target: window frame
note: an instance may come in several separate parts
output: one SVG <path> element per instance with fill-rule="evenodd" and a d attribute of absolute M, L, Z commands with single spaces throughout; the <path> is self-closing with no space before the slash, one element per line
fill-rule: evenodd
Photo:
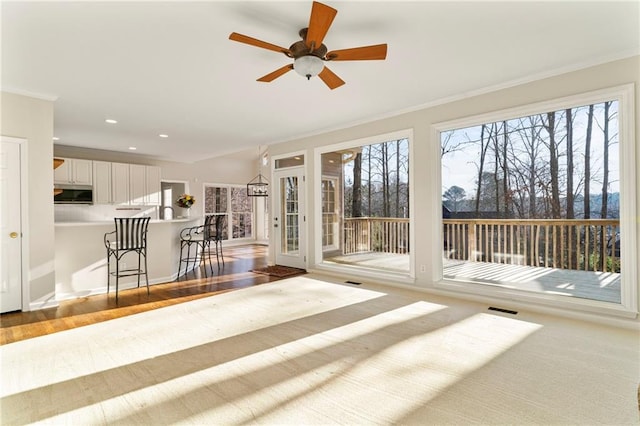
<path fill-rule="evenodd" d="M 414 283 L 416 276 L 416 254 L 414 249 L 409 251 L 409 272 L 393 272 L 381 270 L 369 270 L 352 265 L 329 265 L 323 261 L 324 250 L 322 248 L 322 205 L 321 182 L 323 178 L 322 173 L 322 154 L 367 145 L 377 144 L 400 139 L 407 139 L 410 164 L 416 164 L 410 162 L 415 158 L 414 147 L 414 131 L 412 127 L 388 133 L 380 134 L 315 148 L 313 157 L 314 171 L 313 187 L 314 207 L 313 211 L 314 219 L 314 264 L 317 269 L 332 272 L 353 274 L 364 277 L 383 278 L 391 282 L 396 282 L 400 284 Z M 409 184 L 409 241 L 410 247 L 415 247 L 415 215 L 414 208 L 415 192 L 414 167 L 410 165 L 408 174 Z M 344 193 L 339 195 L 343 197 Z"/>
<path fill-rule="evenodd" d="M 333 194 L 334 198 L 333 203 L 335 209 L 331 212 L 326 212 L 324 208 L 325 204 L 321 194 L 322 224 L 323 229 L 322 232 L 322 245 L 323 251 L 338 250 L 340 241 L 339 221 L 335 220 L 331 222 L 333 240 L 333 244 L 325 245 L 324 242 L 325 231 L 324 227 L 325 223 L 324 218 L 328 215 L 338 216 L 339 212 L 339 209 L 337 209 L 339 192 L 338 187 L 339 182 L 337 177 L 323 176 L 321 178 L 321 191 L 324 192 L 322 185 L 325 181 L 329 181 L 333 183 Z"/>
<path fill-rule="evenodd" d="M 638 284 L 636 208 L 635 131 L 634 98 L 634 84 L 618 86 L 555 99 L 433 124 L 431 130 L 433 140 L 431 160 L 431 167 L 433 171 L 431 193 L 432 208 L 431 213 L 437 220 L 433 221 L 432 235 L 437 236 L 432 243 L 433 281 L 433 288 L 459 293 L 472 294 L 477 296 L 512 300 L 516 302 L 532 302 L 564 309 L 570 309 L 630 318 L 635 318 L 638 313 Z M 621 304 L 540 293 L 532 293 L 501 287 L 488 286 L 443 279 L 443 265 L 440 246 L 443 236 L 441 200 L 442 196 L 442 164 L 440 152 L 441 132 L 474 126 L 586 105 L 600 103 L 612 100 L 618 101 L 619 109 L 620 211 L 620 232 L 625 235 L 621 242 Z"/>

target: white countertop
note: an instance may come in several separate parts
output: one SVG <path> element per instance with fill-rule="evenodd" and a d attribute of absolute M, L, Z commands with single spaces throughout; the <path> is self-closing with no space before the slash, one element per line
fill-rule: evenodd
<path fill-rule="evenodd" d="M 99 221 L 77 222 L 55 222 L 55 227 L 85 226 L 114 226 L 114 220 L 108 221 Z M 156 224 L 160 223 L 164 224 L 175 223 L 183 223 L 195 221 L 202 218 L 196 217 L 192 218 L 181 218 L 166 220 L 153 219 L 148 223 L 152 224 Z"/>

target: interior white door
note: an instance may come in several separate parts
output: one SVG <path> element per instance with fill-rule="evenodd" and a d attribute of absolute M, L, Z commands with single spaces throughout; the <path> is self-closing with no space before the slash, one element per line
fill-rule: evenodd
<path fill-rule="evenodd" d="M 19 143 L 7 141 L 3 139 L 1 143 L 0 154 L 0 278 L 0 313 L 22 310 L 22 239 L 21 216 L 21 147 Z"/>
<path fill-rule="evenodd" d="M 304 181 L 303 168 L 298 169 L 280 170 L 274 173 L 274 193 L 276 205 L 272 220 L 275 239 L 275 264 L 306 269 L 306 218 L 304 198 Z"/>

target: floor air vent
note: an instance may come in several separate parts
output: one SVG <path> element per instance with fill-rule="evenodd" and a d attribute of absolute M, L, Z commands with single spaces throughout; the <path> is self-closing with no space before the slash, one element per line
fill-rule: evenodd
<path fill-rule="evenodd" d="M 362 283 L 353 281 L 347 280 L 349 281 L 345 281 L 345 283 L 355 285 L 362 285 L 360 284 Z"/>
<path fill-rule="evenodd" d="M 505 309 L 494 307 L 490 307 L 487 309 L 494 311 L 496 311 L 510 314 L 515 315 L 519 313 L 516 311 Z"/>

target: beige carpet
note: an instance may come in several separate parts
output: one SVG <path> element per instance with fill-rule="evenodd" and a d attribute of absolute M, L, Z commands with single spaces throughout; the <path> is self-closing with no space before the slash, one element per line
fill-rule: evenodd
<path fill-rule="evenodd" d="M 640 373 L 637 333 L 545 316 L 521 313 L 515 316 L 487 311 L 487 306 L 425 296 L 419 293 L 372 287 L 334 284 L 309 274 L 45 336 L 1 346 L 1 425 L 36 423 L 87 425 L 92 424 L 422 424 L 639 424 L 636 395 Z"/>

